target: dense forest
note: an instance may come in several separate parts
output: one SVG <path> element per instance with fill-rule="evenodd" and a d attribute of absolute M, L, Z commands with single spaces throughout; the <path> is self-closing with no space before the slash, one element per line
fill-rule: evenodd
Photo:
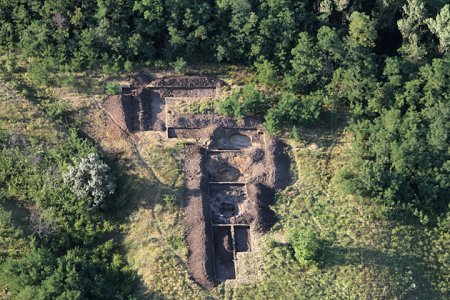
<path fill-rule="evenodd" d="M 338 122 L 343 115 L 349 116 L 348 130 L 354 135 L 350 159 L 338 175 L 339 188 L 346 192 L 391 208 L 391 212 L 406 208 L 420 216 L 422 222 L 448 238 L 450 191 L 450 5 L 447 0 L 305 0 L 301 1 L 289 0 L 96 0 L 0 0 L 0 69 L 6 79 L 24 67 L 37 84 L 47 85 L 50 74 L 61 72 L 95 71 L 110 74 L 132 71 L 141 67 L 164 68 L 171 66 L 182 72 L 186 67 L 210 64 L 243 66 L 252 71 L 245 85 L 231 93 L 218 107 L 219 113 L 239 118 L 256 115 L 263 117 L 267 130 L 274 135 L 289 131 L 294 137 L 302 127 L 312 127 L 324 122 Z M 25 235 L 14 227 L 6 209 L 0 210 L 0 261 L 1 266 L 0 285 L 8 283 L 8 291 L 23 299 L 127 299 L 133 295 L 134 277 L 108 236 L 116 230 L 108 215 L 113 209 L 120 209 L 120 186 L 113 183 L 114 174 L 103 161 L 99 149 L 90 141 L 78 135 L 77 129 L 61 122 L 65 134 L 43 144 L 30 137 L 17 136 L 0 125 L 0 203 L 10 199 L 22 199 L 36 206 L 33 238 L 28 254 L 20 256 L 9 252 L 13 247 L 10 237 Z M 90 190 L 83 190 L 82 182 L 86 172 L 98 176 Z M 62 121 L 56 107 L 46 113 Z M 449 296 L 448 287 L 441 286 L 440 297 Z"/>

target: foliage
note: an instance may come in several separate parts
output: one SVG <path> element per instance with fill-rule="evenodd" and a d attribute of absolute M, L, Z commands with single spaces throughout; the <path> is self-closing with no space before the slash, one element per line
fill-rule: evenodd
<path fill-rule="evenodd" d="M 273 87 L 276 85 L 277 79 L 277 73 L 274 64 L 265 59 L 262 58 L 262 59 L 256 62 L 255 61 L 255 66 L 257 74 L 257 81 L 261 84 L 268 87 Z"/>
<path fill-rule="evenodd" d="M 263 115 L 269 107 L 270 101 L 269 96 L 264 93 L 257 90 L 256 86 L 249 84 L 241 88 L 236 90 L 229 96 L 220 102 L 220 105 L 219 109 L 222 114 L 229 116 L 233 116 L 237 118 L 241 118 L 245 116 L 254 116 Z"/>
<path fill-rule="evenodd" d="M 16 299 L 46 299 L 59 297 L 73 299 L 104 299 L 121 298 L 132 293 L 131 286 L 125 287 L 132 282 L 122 270 L 123 264 L 114 253 L 112 242 L 108 242 L 87 254 L 77 249 L 70 250 L 61 257 L 56 257 L 48 249 L 32 247 L 31 251 L 19 259 L 9 259 L 2 266 L 2 273 L 0 277 L 0 284 L 6 288 Z M 111 261 L 109 257 L 114 257 Z"/>
<path fill-rule="evenodd" d="M 438 36 L 440 45 L 441 52 L 447 52 L 450 48 L 450 3 L 444 6 L 436 17 L 436 19 L 427 19 L 427 21 L 431 31 Z"/>
<path fill-rule="evenodd" d="M 289 234 L 289 238 L 288 240 L 294 252 L 294 256 L 299 263 L 304 266 L 317 262 L 321 246 L 318 238 L 317 233 L 314 229 L 310 228 L 303 229 L 295 228 Z"/>
<path fill-rule="evenodd" d="M 443 212 L 447 209 L 449 189 L 449 176 L 448 165 L 449 155 L 448 148 L 450 112 L 448 108 L 448 96 L 440 93 L 449 88 L 446 78 L 450 64 L 450 60 L 446 59 L 436 59 L 433 63 L 422 68 L 419 77 L 405 83 L 405 89 L 395 95 L 396 103 L 372 121 L 363 120 L 354 124 L 351 128 L 355 134 L 354 155 L 352 159 L 342 175 L 343 185 L 348 191 L 366 197 L 377 199 L 391 205 L 399 201 L 412 203 L 419 208 Z M 423 85 L 423 89 L 418 88 Z"/>
<path fill-rule="evenodd" d="M 50 79 L 49 78 L 51 73 L 51 69 L 52 67 L 50 62 L 47 58 L 47 60 L 38 61 L 38 60 L 31 62 L 27 69 L 28 74 L 30 74 L 31 78 L 36 84 L 41 85 L 46 85 L 48 84 Z"/>
<path fill-rule="evenodd" d="M 120 93 L 120 88 L 118 84 L 114 82 L 107 82 L 105 88 L 105 93 L 108 95 L 115 95 Z"/>
<path fill-rule="evenodd" d="M 184 59 L 180 57 L 181 58 L 177 58 L 177 60 L 172 64 L 173 70 L 174 68 L 175 73 L 180 74 L 185 74 L 187 69 L 187 63 Z"/>
<path fill-rule="evenodd" d="M 71 191 L 81 200 L 85 199 L 86 203 L 85 206 L 89 209 L 96 208 L 104 204 L 106 197 L 114 193 L 115 189 L 115 185 L 108 175 L 109 167 L 100 158 L 96 153 L 90 153 L 87 158 L 82 158 L 77 164 L 76 166 L 70 166 L 66 173 L 63 174 L 64 183 L 68 185 Z"/>
<path fill-rule="evenodd" d="M 265 117 L 265 124 L 268 131 L 274 133 L 283 128 L 283 126 L 289 126 L 303 124 L 309 124 L 314 121 L 317 120 L 322 110 L 322 96 L 319 94 L 312 94 L 299 98 L 295 95 L 291 93 L 283 93 L 279 102 L 268 111 Z"/>
<path fill-rule="evenodd" d="M 126 267 L 117 245 L 109 238 L 117 233 L 117 226 L 105 213 L 106 209 L 113 206 L 118 207 L 115 202 L 101 210 L 90 210 L 91 206 L 103 199 L 113 189 L 107 174 L 108 167 L 100 160 L 96 147 L 86 139 L 79 137 L 77 129 L 65 129 L 68 120 L 61 120 L 57 128 L 48 126 L 49 122 L 38 109 L 49 105 L 27 105 L 17 100 L 1 107 L 14 111 L 13 115 L 6 117 L 2 110 L 1 124 L 9 129 L 14 124 L 12 131 L 2 129 L 5 133 L 0 144 L 0 223 L 0 242 L 1 246 L 0 267 L 0 285 L 8 297 L 23 299 L 74 298 L 124 299 L 133 298 L 136 283 L 133 272 Z M 36 116 L 34 126 L 25 126 L 19 117 L 25 115 Z M 65 171 L 74 175 L 66 180 L 67 186 L 62 177 Z M 74 162 L 78 162 L 75 166 L 71 166 Z M 15 103 L 21 103 L 14 107 Z"/>
<path fill-rule="evenodd" d="M 350 18 L 349 30 L 349 34 L 351 41 L 357 45 L 370 48 L 375 46 L 375 41 L 377 37 L 377 33 L 373 23 L 367 15 L 363 13 L 357 12 L 353 12 Z"/>
<path fill-rule="evenodd" d="M 425 22 L 426 16 L 426 12 L 423 0 L 408 0 L 407 3 L 403 7 L 403 11 L 404 17 L 397 22 L 398 26 L 403 38 L 403 44 L 399 51 L 406 57 L 414 63 L 420 62 L 424 58 L 427 53 L 427 50 L 425 45 L 421 43 L 422 36 L 420 28 Z"/>

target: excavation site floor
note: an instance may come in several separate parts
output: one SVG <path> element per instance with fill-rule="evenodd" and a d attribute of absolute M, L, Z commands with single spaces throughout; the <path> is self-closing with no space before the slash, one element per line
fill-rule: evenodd
<path fill-rule="evenodd" d="M 185 181 L 184 203 L 185 221 L 188 227 L 187 241 L 189 248 L 188 261 L 192 277 L 201 285 L 208 289 L 225 280 L 240 278 L 239 258 L 252 251 L 252 233 L 267 231 L 275 221 L 275 216 L 269 207 L 275 202 L 275 191 L 286 186 L 290 180 L 289 176 L 290 162 L 283 143 L 279 140 L 268 135 L 258 120 L 252 119 L 237 120 L 219 115 L 206 114 L 200 115 L 181 113 L 175 109 L 177 101 L 194 101 L 220 98 L 220 88 L 226 84 L 217 78 L 207 77 L 170 77 L 148 80 L 149 76 L 140 75 L 130 80 L 131 88 L 127 93 L 110 97 L 105 101 L 104 106 L 109 115 L 111 130 L 117 130 L 117 135 L 124 131 L 131 133 L 150 130 L 157 131 L 166 139 L 181 139 L 190 141 L 183 169 Z"/>

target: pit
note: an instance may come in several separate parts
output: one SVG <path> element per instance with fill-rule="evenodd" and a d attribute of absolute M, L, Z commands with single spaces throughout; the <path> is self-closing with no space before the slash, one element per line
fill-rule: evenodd
<path fill-rule="evenodd" d="M 251 138 L 248 136 L 241 134 L 233 134 L 229 139 L 230 144 L 234 147 L 240 149 L 249 147 L 252 145 Z"/>

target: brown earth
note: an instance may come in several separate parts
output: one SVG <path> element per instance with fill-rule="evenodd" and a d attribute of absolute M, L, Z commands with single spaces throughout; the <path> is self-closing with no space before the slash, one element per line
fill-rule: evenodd
<path fill-rule="evenodd" d="M 211 221 L 211 215 L 209 211 L 209 198 L 207 177 L 203 171 L 204 161 L 203 149 L 196 145 L 191 145 L 187 151 L 187 155 L 190 159 L 186 160 L 184 167 L 185 187 L 185 221 L 188 228 L 187 240 L 189 248 L 189 257 L 188 261 L 193 278 L 201 285 L 209 290 L 215 285 L 214 264 L 213 239 Z"/>
<path fill-rule="evenodd" d="M 163 97 L 167 97 L 188 98 L 215 98 L 217 95 L 216 89 L 214 87 L 212 88 L 201 88 L 195 87 L 197 88 L 167 88 L 157 87 Z"/>
<path fill-rule="evenodd" d="M 206 87 L 215 88 L 220 87 L 226 85 L 223 81 L 215 77 L 205 76 L 169 76 L 154 80 L 150 84 L 150 86 L 155 87 L 186 88 L 197 88 L 201 87 L 206 88 Z"/>
<path fill-rule="evenodd" d="M 152 80 L 153 79 L 151 75 L 143 71 L 139 71 L 141 72 L 137 72 L 133 73 L 129 81 L 131 86 L 144 86 L 150 83 Z"/>
<path fill-rule="evenodd" d="M 238 252 L 246 252 L 250 250 L 250 230 L 248 226 L 238 226 L 234 228 L 235 240 L 235 251 Z"/>
<path fill-rule="evenodd" d="M 230 117 L 226 117 L 219 115 L 204 115 L 182 114 L 177 114 L 176 112 L 170 111 L 168 118 L 168 127 L 179 128 L 201 128 L 214 125 L 222 127 L 237 128 L 255 128 L 261 124 L 260 120 L 246 118 L 239 120 Z"/>
<path fill-rule="evenodd" d="M 123 105 L 131 100 L 129 96 L 125 95 L 116 95 L 107 98 L 103 105 L 105 109 L 108 113 L 106 116 L 106 125 L 110 134 L 114 137 L 124 137 L 126 131 L 127 132 L 129 127 L 127 123 L 127 119 L 126 115 L 130 113 L 126 111 L 128 109 L 128 105 Z"/>

